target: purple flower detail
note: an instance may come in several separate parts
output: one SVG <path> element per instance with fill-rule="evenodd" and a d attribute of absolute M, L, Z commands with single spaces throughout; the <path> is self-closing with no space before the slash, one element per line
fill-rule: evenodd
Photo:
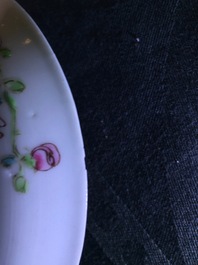
<path fill-rule="evenodd" d="M 35 169 L 41 171 L 46 171 L 58 165 L 60 161 L 60 154 L 57 147 L 54 144 L 50 143 L 46 143 L 37 147 L 32 150 L 31 155 L 35 161 Z"/>
<path fill-rule="evenodd" d="M 6 126 L 6 122 L 0 117 L 0 127 L 5 127 Z M 0 139 L 3 138 L 4 134 L 3 132 L 0 132 Z"/>
<path fill-rule="evenodd" d="M 0 117 L 0 127 L 5 127 L 6 126 L 6 122 Z"/>

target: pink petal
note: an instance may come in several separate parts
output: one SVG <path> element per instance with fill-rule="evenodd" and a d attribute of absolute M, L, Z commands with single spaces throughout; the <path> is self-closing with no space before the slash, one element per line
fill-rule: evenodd
<path fill-rule="evenodd" d="M 51 169 L 51 168 L 57 166 L 60 161 L 60 154 L 57 148 L 54 144 L 48 143 L 44 144 L 43 144 L 33 149 L 31 153 L 32 156 L 36 161 L 35 169 L 42 171 L 45 171 Z"/>

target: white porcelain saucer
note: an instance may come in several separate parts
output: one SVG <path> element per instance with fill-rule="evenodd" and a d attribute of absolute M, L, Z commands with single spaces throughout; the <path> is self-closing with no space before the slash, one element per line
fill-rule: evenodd
<path fill-rule="evenodd" d="M 7 265 L 79 265 L 84 239 L 86 222 L 87 202 L 87 178 L 84 159 L 85 155 L 82 137 L 76 109 L 69 87 L 57 60 L 47 41 L 33 21 L 17 3 L 11 0 L 1 0 L 0 7 L 0 65 L 1 71 L 0 82 L 0 264 Z"/>

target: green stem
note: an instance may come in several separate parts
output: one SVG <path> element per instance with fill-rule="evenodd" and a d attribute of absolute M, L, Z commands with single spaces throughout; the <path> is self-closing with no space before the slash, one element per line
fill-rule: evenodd
<path fill-rule="evenodd" d="M 16 131 L 17 133 L 16 124 L 16 113 L 17 115 L 16 108 L 16 103 L 14 99 L 10 95 L 7 91 L 4 91 L 4 98 L 10 110 L 11 114 L 11 141 L 13 153 L 18 157 L 21 157 L 21 155 L 18 150 L 16 143 Z"/>
<path fill-rule="evenodd" d="M 19 170 L 18 175 L 21 176 L 23 175 L 23 168 L 21 162 L 19 162 Z"/>
<path fill-rule="evenodd" d="M 18 157 L 20 157 L 20 154 L 17 147 L 16 142 L 16 110 L 11 110 L 11 129 L 12 145 L 12 149 L 14 154 Z"/>

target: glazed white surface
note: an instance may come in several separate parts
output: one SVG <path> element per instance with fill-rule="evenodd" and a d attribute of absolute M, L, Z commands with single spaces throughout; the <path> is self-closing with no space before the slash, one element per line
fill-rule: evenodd
<path fill-rule="evenodd" d="M 21 153 L 25 153 L 42 143 L 52 142 L 58 147 L 61 157 L 59 165 L 48 171 L 44 172 L 40 171 L 36 172 L 25 167 L 24 172 L 29 184 L 28 190 L 24 195 L 13 190 L 12 179 L 17 167 L 7 168 L 0 167 L 0 264 L 15 265 L 78 265 L 80 258 L 84 239 L 87 204 L 87 184 L 84 157 L 85 157 L 83 143 L 76 110 L 69 87 L 55 56 L 48 44 L 35 24 L 15 2 L 9 1 L 2 2 L 4 11 L 0 13 L 0 34 L 4 45 L 11 50 L 12 56 L 8 59 L 1 59 L 1 67 L 3 71 L 3 78 L 16 78 L 23 81 L 26 87 L 23 93 L 14 96 L 17 103 L 17 126 L 21 132 L 17 139 L 17 144 Z M 8 124 L 4 131 L 6 136 L 0 140 L 0 156 L 11 153 L 10 134 L 10 113 L 8 107 L 0 105 L 0 114 L 4 116 Z"/>

